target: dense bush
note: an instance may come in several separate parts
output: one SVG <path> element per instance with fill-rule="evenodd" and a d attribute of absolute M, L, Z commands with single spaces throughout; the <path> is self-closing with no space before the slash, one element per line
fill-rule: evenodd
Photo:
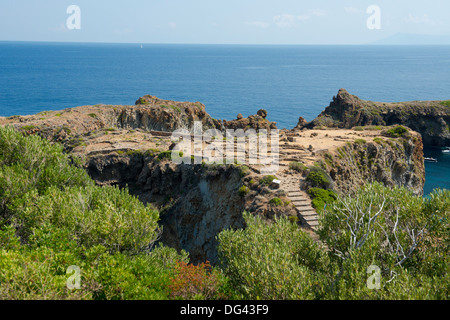
<path fill-rule="evenodd" d="M 268 224 L 259 217 L 254 217 L 250 214 L 244 212 L 244 218 L 247 226 L 245 230 L 225 230 L 218 236 L 219 244 L 218 250 L 223 269 L 236 293 L 237 297 L 248 299 L 300 299 L 315 298 L 315 284 L 318 280 L 316 271 L 326 265 L 326 256 L 306 233 L 297 229 L 297 225 L 290 222 L 285 218 L 276 219 L 276 223 Z"/>
<path fill-rule="evenodd" d="M 337 196 L 335 192 L 330 190 L 327 190 L 319 188 L 311 188 L 307 191 L 310 196 L 311 196 L 312 200 L 312 206 L 316 209 L 321 212 L 325 207 L 326 204 L 330 204 L 336 200 Z"/>
<path fill-rule="evenodd" d="M 272 198 L 269 202 L 271 204 L 275 206 L 283 206 L 284 204 L 283 200 L 280 199 L 280 198 L 274 197 L 276 198 Z"/>
<path fill-rule="evenodd" d="M 306 181 L 310 187 L 314 188 L 329 189 L 331 186 L 331 181 L 327 175 L 321 168 L 317 167 L 310 167 L 310 171 L 306 177 Z"/>
<path fill-rule="evenodd" d="M 302 173 L 308 169 L 304 164 L 300 162 L 296 162 L 294 161 L 289 163 L 289 169 L 292 170 L 296 171 L 300 173 Z"/>
<path fill-rule="evenodd" d="M 90 186 L 88 187 L 73 187 L 60 190 L 54 187 L 49 188 L 44 196 L 40 196 L 32 192 L 25 194 L 21 201 L 21 206 L 17 206 L 18 212 L 12 220 L 15 225 L 20 226 L 18 232 L 24 239 L 36 229 L 49 225 L 69 231 L 69 236 L 74 239 L 76 238 L 79 244 L 89 247 L 101 244 L 111 252 L 118 251 L 126 251 L 137 253 L 147 249 L 156 240 L 158 233 L 157 221 L 159 216 L 157 211 L 149 207 L 144 206 L 138 199 L 128 194 L 127 190 L 121 190 L 117 187 L 104 187 Z M 34 206 L 28 206 L 31 202 Z"/>
<path fill-rule="evenodd" d="M 219 254 L 224 272 L 229 278 L 230 284 L 239 297 L 249 299 L 450 299 L 449 219 L 450 215 L 450 191 L 436 191 L 427 199 L 415 196 L 404 188 L 388 188 L 376 183 L 365 186 L 353 197 L 339 198 L 329 204 L 320 216 L 319 237 L 326 247 L 321 247 L 286 219 L 278 219 L 271 223 L 265 222 L 248 214 L 244 215 L 247 226 L 245 230 L 226 230 L 219 235 Z"/>
<path fill-rule="evenodd" d="M 386 136 L 395 138 L 407 136 L 405 135 L 409 132 L 408 129 L 400 125 L 399 125 L 384 131 L 381 133 Z"/>
<path fill-rule="evenodd" d="M 325 242 L 330 250 L 330 257 L 339 270 L 330 296 L 345 299 L 377 298 L 382 299 L 448 299 L 450 284 L 450 260 L 448 256 L 449 223 L 450 207 L 450 195 L 448 191 L 444 192 L 437 191 L 432 194 L 430 200 L 415 196 L 405 188 L 387 188 L 375 182 L 364 187 L 353 197 L 348 197 L 332 203 L 321 216 L 319 232 L 321 240 Z M 378 290 L 369 289 L 366 283 L 368 279 L 367 270 L 372 265 L 380 269 L 380 286 Z"/>
<path fill-rule="evenodd" d="M 260 181 L 261 184 L 266 185 L 270 185 L 273 181 L 274 180 L 278 178 L 272 175 L 267 175 L 263 177 Z"/>
<path fill-rule="evenodd" d="M 94 184 L 85 171 L 72 164 L 73 160 L 62 153 L 63 147 L 57 144 L 53 145 L 37 136 L 26 137 L 10 128 L 0 128 L 0 226 L 7 221 L 16 211 L 16 206 L 20 204 L 20 200 L 25 195 L 32 192 L 38 196 L 45 194 L 50 187 L 61 189 L 78 186 L 83 187 L 91 186 Z"/>
<path fill-rule="evenodd" d="M 0 299 L 222 299 L 227 298 L 250 299 L 450 299 L 450 190 L 436 190 L 427 198 L 417 197 L 404 188 L 387 188 L 377 183 L 365 185 L 354 196 L 342 198 L 325 189 L 327 177 L 321 168 L 310 168 L 309 181 L 321 187 L 308 189 L 314 199 L 328 204 L 320 214 L 318 233 L 322 244 L 315 241 L 287 218 L 277 218 L 269 222 L 244 212 L 246 229 L 222 231 L 217 238 L 220 269 L 206 264 L 190 265 L 187 253 L 154 244 L 159 232 L 157 224 L 158 212 L 116 187 L 98 187 L 76 163 L 62 152 L 62 148 L 37 137 L 26 137 L 10 128 L 0 128 L 0 264 Z M 69 266 L 78 266 L 81 272 L 80 289 L 72 290 L 67 286 L 70 276 L 67 272 Z M 373 266 L 379 270 L 378 287 L 370 287 Z M 276 177 L 268 176 L 264 179 L 269 183 Z"/>
<path fill-rule="evenodd" d="M 238 192 L 241 197 L 245 197 L 250 191 L 250 189 L 246 186 L 244 185 L 240 187 L 238 191 Z"/>
<path fill-rule="evenodd" d="M 159 233 L 157 224 L 158 212 L 149 206 L 145 206 L 126 191 L 113 187 L 97 187 L 83 169 L 74 165 L 74 161 L 62 152 L 62 147 L 35 136 L 26 137 L 10 128 L 0 128 L 0 229 L 0 299 L 168 299 L 171 295 L 169 284 L 175 273 L 177 262 L 188 262 L 187 253 L 178 254 L 174 249 L 162 247 L 152 248 Z M 67 285 L 68 276 L 65 272 L 69 266 L 78 266 L 81 271 L 81 288 L 76 290 L 70 290 Z"/>

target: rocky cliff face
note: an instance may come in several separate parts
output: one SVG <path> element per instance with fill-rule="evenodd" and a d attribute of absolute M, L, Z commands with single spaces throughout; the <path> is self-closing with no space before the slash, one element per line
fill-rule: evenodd
<path fill-rule="evenodd" d="M 153 96 L 147 95 L 138 99 L 135 107 L 122 108 L 119 112 L 117 126 L 121 128 L 130 128 L 134 129 L 138 128 L 150 131 L 164 131 L 171 132 L 178 129 L 185 129 L 189 130 L 194 127 L 194 122 L 201 122 L 204 129 L 220 129 L 221 125 L 220 121 L 212 118 L 205 110 L 205 106 L 199 102 L 180 102 L 160 99 Z"/>
<path fill-rule="evenodd" d="M 24 116 L 0 117 L 0 125 L 10 125 L 29 134 L 38 134 L 47 139 L 57 142 L 65 142 L 73 137 L 85 135 L 102 130 L 126 129 L 133 130 L 172 132 L 178 129 L 185 129 L 193 133 L 194 122 L 201 122 L 203 130 L 215 129 L 223 133 L 228 129 L 257 129 L 276 129 L 276 123 L 268 120 L 266 111 L 262 109 L 256 114 L 245 118 L 240 114 L 237 119 L 231 121 L 214 119 L 205 111 L 205 105 L 199 102 L 182 102 L 160 99 L 153 96 L 147 95 L 138 99 L 135 106 L 119 105 L 106 105 L 84 106 L 57 111 L 44 111 L 35 115 Z"/>
<path fill-rule="evenodd" d="M 376 138 L 372 141 L 367 142 L 363 139 L 360 139 L 336 149 L 333 153 L 328 153 L 324 155 L 323 162 L 327 171 L 334 182 L 334 188 L 342 195 L 352 194 L 361 186 L 367 183 L 378 181 L 389 187 L 400 186 L 405 187 L 417 195 L 422 195 L 425 181 L 425 171 L 423 155 L 423 147 L 421 136 L 416 133 L 412 133 L 400 138 Z"/>
<path fill-rule="evenodd" d="M 268 218 L 276 216 L 295 214 L 293 208 L 286 203 L 281 206 L 273 206 L 268 202 L 275 197 L 283 197 L 283 193 L 258 182 L 261 177 L 251 172 L 247 166 L 227 165 L 179 165 L 167 160 L 159 160 L 157 155 L 137 153 L 111 153 L 98 153 L 88 158 L 86 164 L 86 168 L 91 177 L 100 185 L 117 185 L 121 187 L 128 187 L 131 193 L 139 197 L 142 202 L 150 204 L 160 210 L 161 216 L 160 224 L 163 229 L 161 240 L 164 244 L 179 250 L 183 249 L 189 252 L 191 261 L 195 263 L 208 260 L 213 264 L 218 263 L 216 237 L 222 230 L 230 228 L 244 228 L 242 213 L 246 211 Z"/>
<path fill-rule="evenodd" d="M 171 145 L 170 132 L 180 128 L 191 129 L 194 121 L 200 121 L 205 129 L 275 129 L 276 124 L 267 120 L 267 112 L 260 110 L 256 115 L 245 118 L 241 115 L 231 121 L 220 121 L 212 119 L 205 111 L 204 105 L 197 103 L 168 101 L 149 96 L 139 98 L 136 106 L 112 106 L 108 105 L 86 106 L 58 111 L 43 112 L 37 115 L 0 118 L 0 125 L 11 125 L 27 134 L 38 134 L 50 140 L 62 143 L 66 151 L 82 158 L 91 177 L 100 185 L 116 185 L 127 188 L 143 202 L 153 205 L 160 210 L 163 230 L 161 241 L 174 248 L 188 250 L 193 263 L 209 260 L 213 264 L 217 262 L 216 237 L 223 229 L 244 227 L 242 217 L 243 210 L 270 219 L 283 215 L 295 222 L 299 215 L 286 192 L 267 182 L 256 166 L 251 168 L 241 165 L 176 165 L 164 157 Z M 334 181 L 335 188 L 342 194 L 348 194 L 369 181 L 379 181 L 389 186 L 405 186 L 418 194 L 422 193 L 425 172 L 424 168 L 421 136 L 413 132 L 399 138 L 383 137 L 380 130 L 358 131 L 345 129 L 307 130 L 307 126 L 352 127 L 365 124 L 387 124 L 383 109 L 377 104 L 369 109 L 369 104 L 341 90 L 330 106 L 312 123 L 306 124 L 304 119 L 300 117 L 298 126 L 293 130 L 283 130 L 280 139 L 280 169 L 278 178 L 286 180 L 297 174 L 289 169 L 291 162 L 300 162 L 311 167 L 321 160 L 327 172 Z M 292 188 L 300 188 L 300 179 L 295 179 Z M 225 143 L 218 138 L 216 143 Z"/>
<path fill-rule="evenodd" d="M 160 224 L 163 230 L 160 241 L 169 246 L 179 250 L 183 249 L 190 253 L 191 262 L 202 262 L 207 260 L 214 264 L 218 262 L 216 236 L 223 230 L 229 228 L 244 228 L 242 213 L 245 209 L 245 199 L 240 196 L 238 190 L 242 185 L 240 169 L 232 166 L 177 165 L 170 161 L 160 161 L 155 157 L 138 154 L 129 155 L 123 154 L 111 153 L 92 157 L 88 160 L 86 166 L 88 173 L 98 184 L 128 187 L 131 193 L 139 197 L 142 202 L 150 204 L 160 210 L 161 219 Z"/>
<path fill-rule="evenodd" d="M 417 101 L 394 103 L 389 103 L 366 101 L 348 93 L 345 89 L 341 89 L 327 108 L 314 120 L 304 127 L 310 128 L 323 126 L 327 127 L 350 128 L 358 126 L 378 125 L 387 126 L 397 124 L 401 124 L 421 133 L 424 144 L 428 146 L 446 146 L 450 145 L 450 101 Z"/>

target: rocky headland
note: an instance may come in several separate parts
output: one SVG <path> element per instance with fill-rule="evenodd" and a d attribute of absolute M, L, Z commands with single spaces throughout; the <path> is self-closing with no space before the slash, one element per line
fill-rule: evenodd
<path fill-rule="evenodd" d="M 379 126 L 403 125 L 422 134 L 423 142 L 426 146 L 446 146 L 450 145 L 450 100 L 438 101 L 420 101 L 398 102 L 375 102 L 363 100 L 349 93 L 344 89 L 340 89 L 338 93 L 333 99 L 329 106 L 315 119 L 311 122 L 303 125 L 307 128 L 333 127 L 350 129 L 355 127 L 372 125 Z"/>
<path fill-rule="evenodd" d="M 35 115 L 0 118 L 0 126 L 10 125 L 27 134 L 37 134 L 46 139 L 63 144 L 66 151 L 79 159 L 91 177 L 100 185 L 116 185 L 127 188 L 143 202 L 151 204 L 160 210 L 163 229 L 161 241 L 169 246 L 189 251 L 193 262 L 208 260 L 217 263 L 216 237 L 223 229 L 245 227 L 241 212 L 246 211 L 271 219 L 276 216 L 284 215 L 312 234 L 318 220 L 318 214 L 311 204 L 312 199 L 308 193 L 307 168 L 319 168 L 330 180 L 329 188 L 342 195 L 351 193 L 369 181 L 379 181 L 388 186 L 405 186 L 417 194 L 422 194 L 425 177 L 423 154 L 423 140 L 440 146 L 440 137 L 447 139 L 442 121 L 448 124 L 448 107 L 438 102 L 420 102 L 431 116 L 421 120 L 420 116 L 407 113 L 408 108 L 401 109 L 405 116 L 398 122 L 394 121 L 401 111 L 393 105 L 365 102 L 341 89 L 338 95 L 318 118 L 308 124 L 301 116 L 298 125 L 291 130 L 280 130 L 279 170 L 273 175 L 263 174 L 259 165 L 240 164 L 176 164 L 171 160 L 170 151 L 173 146 L 170 133 L 178 129 L 186 129 L 193 133 L 193 122 L 201 122 L 203 130 L 212 129 L 223 132 L 227 129 L 276 129 L 276 123 L 269 121 L 267 111 L 262 109 L 245 119 L 241 114 L 231 121 L 213 119 L 201 103 L 169 101 L 150 96 L 139 98 L 134 106 L 97 105 L 72 108 L 59 111 L 46 111 Z M 426 139 L 421 131 L 415 133 L 414 128 L 422 129 L 422 121 L 433 122 L 433 136 L 428 129 Z M 404 124 L 406 132 L 391 134 L 396 124 Z M 225 138 L 207 142 L 207 146 L 227 143 Z M 415 116 L 418 120 L 417 125 L 412 122 Z"/>

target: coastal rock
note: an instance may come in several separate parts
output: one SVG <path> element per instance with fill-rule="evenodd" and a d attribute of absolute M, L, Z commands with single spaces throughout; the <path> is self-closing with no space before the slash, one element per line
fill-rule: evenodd
<path fill-rule="evenodd" d="M 299 117 L 298 123 L 296 127 L 293 129 L 294 131 L 301 130 L 306 126 L 308 122 L 302 117 Z"/>
<path fill-rule="evenodd" d="M 283 202 L 284 206 L 275 206 L 269 201 L 277 196 L 276 191 L 256 182 L 260 178 L 250 173 L 243 174 L 245 168 L 233 165 L 192 165 L 184 164 L 178 165 L 168 160 L 160 161 L 157 156 L 143 153 L 112 153 L 99 153 L 89 156 L 85 166 L 88 173 L 99 185 L 116 185 L 123 188 L 127 187 L 132 195 L 136 195 L 143 203 L 150 204 L 160 211 L 162 231 L 161 242 L 171 247 L 189 252 L 191 262 L 196 263 L 208 260 L 213 264 L 218 264 L 217 247 L 217 235 L 223 230 L 230 228 L 236 229 L 245 227 L 242 215 L 244 210 L 269 220 L 282 215 L 295 215 L 294 209 Z M 240 192 L 241 188 L 245 188 L 245 193 Z"/>
<path fill-rule="evenodd" d="M 175 148 L 170 138 L 172 130 L 183 128 L 191 130 L 194 121 L 201 121 L 205 128 L 213 128 L 223 131 L 227 129 L 276 129 L 276 124 L 263 117 L 268 115 L 262 113 L 230 121 L 221 121 L 211 118 L 201 103 L 167 101 L 153 96 L 144 96 L 138 100 L 136 106 L 117 106 L 107 105 L 85 106 L 59 111 L 48 111 L 35 115 L 0 118 L 0 125 L 11 125 L 26 134 L 37 134 L 49 140 L 63 144 L 66 152 L 83 160 L 88 174 L 100 185 L 116 185 L 122 188 L 127 188 L 143 202 L 152 205 L 160 211 L 163 230 L 161 241 L 168 246 L 189 251 L 192 263 L 208 260 L 214 264 L 218 262 L 216 237 L 224 228 L 245 228 L 241 212 L 246 211 L 270 220 L 278 216 L 288 216 L 294 221 L 298 214 L 282 190 L 263 182 L 264 175 L 258 168 L 239 165 L 176 164 L 167 159 L 167 151 Z M 379 181 L 388 186 L 405 186 L 417 194 L 422 193 L 425 173 L 423 160 L 422 137 L 413 131 L 400 138 L 383 137 L 381 130 L 357 132 L 353 130 L 305 130 L 310 124 L 299 118 L 298 130 L 280 130 L 282 142 L 280 170 L 286 170 L 292 161 L 300 161 L 309 166 L 323 163 L 337 191 L 342 194 L 350 194 L 369 181 Z M 351 118 L 351 110 L 362 115 L 356 119 L 368 119 L 360 108 L 361 100 L 341 90 L 333 105 L 319 121 L 330 119 L 330 127 L 351 126 L 359 122 L 352 122 L 337 113 L 342 112 Z M 385 116 L 396 112 L 393 108 L 386 111 Z M 438 126 L 444 126 L 445 119 L 442 113 L 443 121 L 438 121 Z"/>
<path fill-rule="evenodd" d="M 258 109 L 257 115 L 260 116 L 265 119 L 266 118 L 268 114 L 266 110 L 264 109 L 260 109 L 259 111 Z"/>
<path fill-rule="evenodd" d="M 245 131 L 249 129 L 259 130 L 264 129 L 269 131 L 273 129 L 277 129 L 277 125 L 276 122 L 272 122 L 267 119 L 267 112 L 262 112 L 261 110 L 255 115 L 251 115 L 247 118 L 241 118 L 239 117 L 235 120 L 227 121 L 223 119 L 223 129 L 229 129 L 236 130 L 241 129 Z"/>
<path fill-rule="evenodd" d="M 367 126 L 371 125 L 386 126 L 397 124 L 406 126 L 420 133 L 426 146 L 446 146 L 450 145 L 450 101 L 416 101 L 392 103 L 365 101 L 349 93 L 344 89 L 340 89 L 338 93 L 328 107 L 315 119 L 305 126 L 309 128 L 322 127 L 352 128 L 358 126 Z"/>
<path fill-rule="evenodd" d="M 334 187 L 339 194 L 346 195 L 351 194 L 364 185 L 370 182 L 380 182 L 389 187 L 405 187 L 417 195 L 423 195 L 423 189 L 425 181 L 425 168 L 424 164 L 422 139 L 419 133 L 413 133 L 402 138 L 388 139 L 376 138 L 374 142 L 366 142 L 362 140 L 358 140 L 352 143 L 348 143 L 331 153 L 326 151 L 322 162 L 325 166 L 327 172 L 334 182 Z"/>

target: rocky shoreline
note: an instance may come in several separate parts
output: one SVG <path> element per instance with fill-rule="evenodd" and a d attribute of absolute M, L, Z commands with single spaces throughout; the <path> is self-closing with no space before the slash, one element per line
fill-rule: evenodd
<path fill-rule="evenodd" d="M 267 112 L 261 109 L 255 115 L 244 118 L 241 114 L 231 121 L 213 119 L 201 103 L 169 101 L 150 96 L 139 98 L 134 106 L 117 106 L 107 105 L 85 106 L 57 111 L 42 112 L 35 115 L 0 118 L 0 126 L 10 125 L 29 135 L 38 135 L 51 141 L 63 144 L 66 151 L 79 159 L 91 177 L 100 185 L 115 185 L 126 187 L 144 203 L 151 203 L 161 212 L 162 242 L 174 248 L 188 250 L 193 260 L 217 262 L 216 237 L 223 229 L 243 227 L 242 211 L 246 211 L 270 219 L 280 215 L 287 216 L 312 234 L 319 216 L 311 206 L 311 198 L 307 192 L 308 182 L 304 171 L 295 169 L 292 164 L 300 164 L 306 168 L 320 168 L 331 180 L 333 190 L 338 194 L 344 195 L 352 193 L 367 182 L 378 181 L 388 186 L 403 186 L 418 195 L 422 194 L 425 177 L 423 144 L 434 145 L 446 144 L 450 137 L 445 128 L 450 122 L 450 108 L 439 102 L 424 102 L 396 104 L 373 103 L 361 100 L 342 89 L 329 105 L 315 120 L 308 123 L 301 116 L 297 126 L 290 130 L 279 130 L 279 171 L 272 176 L 281 182 L 268 181 L 260 166 L 238 163 L 225 165 L 193 164 L 176 164 L 165 156 L 172 148 L 171 134 L 174 130 L 183 129 L 193 132 L 194 122 L 201 123 L 204 130 L 211 129 L 223 134 L 226 130 L 277 130 L 276 123 L 269 121 Z M 404 125 L 406 131 L 397 137 L 388 134 L 398 124 Z M 206 144 L 224 145 L 228 140 L 224 138 Z"/>
<path fill-rule="evenodd" d="M 329 106 L 315 119 L 309 123 L 305 124 L 305 128 L 329 127 L 346 128 L 350 128 L 373 125 L 378 126 L 403 125 L 421 134 L 425 146 L 450 146 L 450 100 L 444 101 L 415 101 L 392 103 L 367 101 L 350 94 L 344 89 L 340 89 L 338 93 L 333 99 Z"/>

